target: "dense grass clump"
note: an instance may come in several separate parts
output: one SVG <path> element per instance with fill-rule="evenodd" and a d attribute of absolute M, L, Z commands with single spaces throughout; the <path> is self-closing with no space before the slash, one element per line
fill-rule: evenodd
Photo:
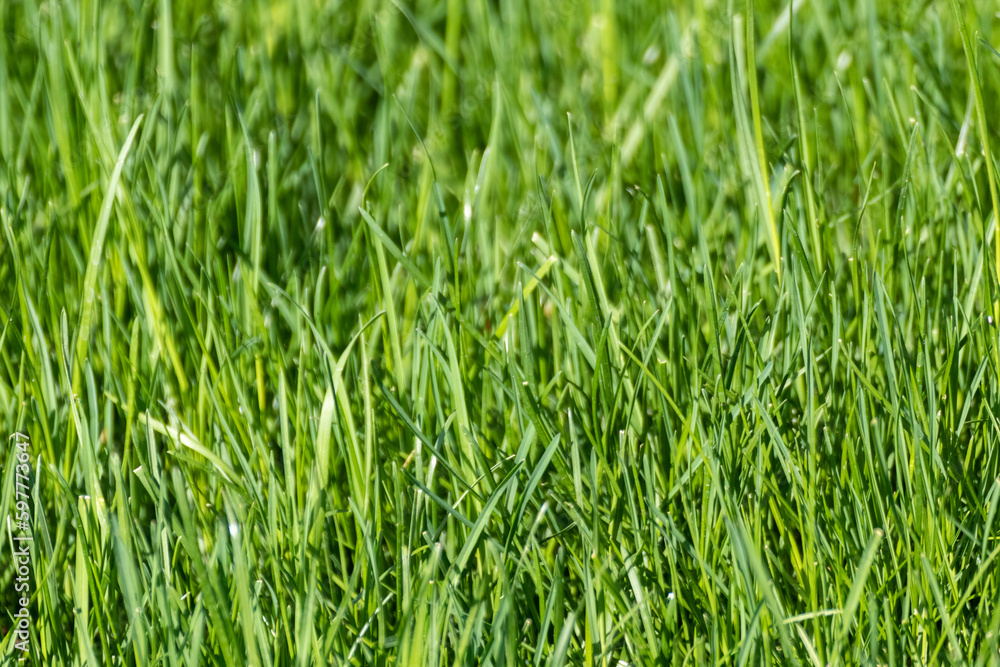
<path fill-rule="evenodd" d="M 1 517 L 17 513 L 17 430 L 30 439 L 30 662 L 41 665 L 579 665 L 1000 663 L 1000 375 L 995 108 L 1000 90 L 1000 32 L 993 2 L 722 2 L 409 0 L 210 3 L 202 0 L 0 1 L 0 419 L 3 425 Z M 15 565 L 0 572 L 2 655 L 17 660 Z M 25 534 L 11 518 L 1 543 L 9 556 Z"/>

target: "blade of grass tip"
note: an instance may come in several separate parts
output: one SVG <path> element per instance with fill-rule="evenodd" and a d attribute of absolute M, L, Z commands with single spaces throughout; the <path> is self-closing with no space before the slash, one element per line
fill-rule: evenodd
<path fill-rule="evenodd" d="M 32 366 L 37 367 L 41 362 L 44 375 L 42 385 L 43 397 L 49 411 L 55 406 L 55 392 L 49 362 L 49 357 L 45 338 L 37 321 L 33 314 L 34 310 L 28 288 L 24 279 L 24 266 L 19 246 L 14 236 L 12 222 L 5 208 L 0 207 L 0 222 L 11 256 L 13 268 L 13 276 L 16 286 L 16 296 L 21 313 L 21 322 L 26 323 L 31 322 L 31 327 L 22 326 L 22 346 Z M 32 329 L 37 335 L 36 342 L 40 348 L 37 353 L 29 335 Z M 27 182 L 21 196 L 22 204 L 27 191 Z M 11 321 L 9 319 L 5 325 L 5 331 Z M 15 215 L 14 220 L 18 219 L 21 215 Z M 19 204 L 18 211 L 23 207 Z"/>
<path fill-rule="evenodd" d="M 5 43 L 0 46 L 0 154 L 11 156 L 13 144 L 12 125 L 10 114 L 10 104 L 9 89 L 10 81 L 7 54 L 7 44 Z M 4 21 L 0 18 L 0 29 L 3 29 Z"/>
<path fill-rule="evenodd" d="M 239 520 L 231 505 L 231 501 L 227 501 L 225 509 L 229 525 L 229 535 L 231 542 L 231 554 L 233 561 L 234 586 L 236 590 L 236 600 L 239 606 L 239 620 L 245 643 L 244 648 L 251 667 L 262 667 L 261 658 L 258 648 L 258 638 L 255 630 L 254 617 L 259 610 L 256 609 L 256 601 L 251 588 L 251 565 L 248 561 L 248 555 L 244 547 L 240 529 L 244 521 Z"/>
<path fill-rule="evenodd" d="M 552 440 L 535 467 L 522 495 L 521 500 L 505 541 L 504 552 L 508 552 L 532 495 L 541 479 L 558 447 L 561 434 L 557 433 Z"/>
<path fill-rule="evenodd" d="M 373 501 L 373 491 L 377 492 L 377 476 L 375 485 L 372 484 L 372 469 L 374 462 L 374 432 L 375 428 L 371 397 L 371 364 L 367 349 L 366 338 L 362 337 L 358 340 L 361 351 L 361 381 L 362 407 L 364 418 L 364 445 L 362 470 L 363 474 L 357 485 L 364 488 L 364 495 L 360 498 L 362 511 L 361 515 L 367 523 L 371 517 L 369 509 Z"/>
<path fill-rule="evenodd" d="M 479 445 L 472 433 L 472 428 L 465 396 L 464 379 L 460 369 L 460 364 L 455 343 L 449 326 L 445 325 L 442 329 L 444 333 L 448 364 L 447 369 L 447 379 L 451 389 L 456 412 L 455 426 L 456 430 L 456 436 L 463 454 L 463 466 L 471 466 L 476 459 L 474 450 L 479 451 Z M 466 470 L 467 477 L 472 470 Z M 491 483 L 490 479 L 487 484 Z"/>
<path fill-rule="evenodd" d="M 86 658 L 86 664 L 93 665 L 100 664 L 97 660 L 91 640 L 92 633 L 89 629 L 90 604 L 87 566 L 89 562 L 89 558 L 84 549 L 86 541 L 82 530 L 78 530 L 76 536 L 74 590 L 74 614 L 76 618 L 75 627 L 80 654 Z"/>
<path fill-rule="evenodd" d="M 590 264 L 588 254 L 581 236 L 575 230 L 570 233 L 578 255 L 578 260 L 583 267 L 583 273 L 585 288 L 593 309 L 596 314 L 596 319 L 602 326 L 604 322 L 604 313 L 601 308 L 601 303 L 598 298 L 596 285 L 593 274 L 592 265 Z"/>
<path fill-rule="evenodd" d="M 246 198 L 244 212 L 243 251 L 250 257 L 252 270 L 249 282 L 249 292 L 247 296 L 244 326 L 245 331 L 255 331 L 264 341 L 266 338 L 257 308 L 256 297 L 258 292 L 262 246 L 263 207 L 257 168 L 259 154 L 252 144 L 242 113 L 237 108 L 237 117 L 243 134 L 246 165 Z M 259 410 L 262 414 L 266 407 L 263 360 L 259 352 L 254 355 L 255 376 Z"/>
<path fill-rule="evenodd" d="M 294 471 L 295 461 L 295 451 L 290 435 L 287 393 L 287 383 L 284 370 L 279 368 L 278 387 L 279 417 L 279 428 L 283 468 L 285 479 L 285 501 L 289 504 L 292 515 L 298 516 L 296 482 Z M 298 545 L 298 522 L 293 522 L 291 531 L 292 545 Z M 324 432 L 321 425 L 320 433 Z"/>
<path fill-rule="evenodd" d="M 981 546 L 980 559 L 981 561 L 986 559 L 986 552 L 989 539 L 988 536 L 992 534 L 990 531 L 996 512 L 998 504 L 998 500 L 1000 500 L 1000 478 L 994 480 L 991 490 L 987 497 L 989 501 L 988 504 L 987 515 L 983 535 L 983 541 Z"/>
<path fill-rule="evenodd" d="M 949 651 L 950 657 L 953 662 L 958 660 L 960 656 L 960 647 L 951 618 L 942 596 L 939 585 L 931 564 L 925 553 L 920 555 L 921 564 L 928 582 L 934 601 L 938 608 L 938 612 L 949 640 Z"/>
<path fill-rule="evenodd" d="M 567 111 L 567 122 L 569 137 L 570 157 L 572 170 L 577 198 L 577 206 L 578 210 L 582 210 L 584 199 L 583 191 L 580 177 L 575 147 L 573 128 L 572 114 Z"/>
<path fill-rule="evenodd" d="M 565 619 L 561 632 L 560 632 L 548 664 L 551 667 L 561 667 L 565 662 L 573 632 L 576 628 L 575 623 L 576 612 L 570 612 Z"/>
<path fill-rule="evenodd" d="M 759 624 L 761 612 L 767 604 L 763 601 L 758 603 L 749 623 L 746 628 L 742 633 L 743 639 L 737 659 L 736 666 L 741 667 L 745 666 L 757 642 Z"/>
<path fill-rule="evenodd" d="M 858 606 L 880 542 L 883 536 L 883 531 L 877 528 L 871 537 L 858 565 L 847 600 L 843 608 L 840 628 L 832 654 L 836 665 L 842 653 L 842 647 L 850 632 L 854 616 Z"/>
<path fill-rule="evenodd" d="M 466 617 L 466 621 L 455 652 L 455 659 L 453 663 L 457 665 L 466 664 L 466 655 L 474 637 L 477 639 L 482 636 L 482 630 L 485 617 L 486 604 L 483 602 L 478 602 L 473 605 Z"/>
<path fill-rule="evenodd" d="M 823 266 L 823 256 L 822 243 L 820 235 L 820 222 L 813 190 L 811 156 L 809 149 L 806 117 L 803 103 L 799 72 L 792 45 L 794 44 L 794 2 L 789 2 L 788 7 L 789 25 L 788 56 L 792 72 L 793 93 L 795 102 L 801 167 L 804 173 L 803 179 L 806 191 L 807 205 L 810 219 L 816 266 L 819 268 Z"/>
<path fill-rule="evenodd" d="M 359 211 L 363 218 L 377 238 L 406 270 L 421 289 L 429 290 L 432 284 L 430 279 L 412 262 L 386 233 L 376 222 L 367 211 L 359 207 Z"/>
<path fill-rule="evenodd" d="M 731 28 L 732 48 L 728 49 L 731 76 L 732 104 L 736 130 L 735 142 L 738 162 L 748 188 L 747 199 L 755 205 L 756 211 L 751 206 L 746 212 L 745 217 L 753 222 L 752 229 L 748 229 L 754 244 L 753 252 L 755 257 L 759 233 L 759 226 L 763 211 L 768 205 L 760 170 L 760 162 L 756 155 L 755 141 L 748 112 L 745 106 L 746 74 L 746 51 L 744 43 L 743 15 L 732 12 L 732 0 L 730 0 Z M 773 248 L 769 238 L 765 242 L 773 258 Z"/>
<path fill-rule="evenodd" d="M 956 620 L 965 613 L 966 604 L 979 584 L 983 577 L 993 573 L 996 569 L 992 567 L 992 563 L 1000 553 L 1000 543 L 988 556 L 977 563 L 977 571 L 954 606 L 949 622 L 953 627 Z M 940 638 L 931 658 L 932 665 L 948 634 Z"/>
<path fill-rule="evenodd" d="M 984 104 L 984 97 L 976 63 L 976 53 L 969 35 L 961 5 L 959 0 L 949 0 L 959 29 L 974 96 L 977 124 L 985 158 L 992 207 L 994 218 L 998 223 L 994 234 L 995 258 L 995 270 L 1000 281 L 1000 239 L 996 238 L 1000 231 L 1000 197 L 998 193 L 996 179 L 990 145 L 987 121 Z M 995 307 L 994 317 L 1000 317 L 1000 302 Z"/>
<path fill-rule="evenodd" d="M 804 646 L 811 663 L 815 667 L 822 667 L 822 662 L 817 654 L 815 646 L 802 626 L 796 624 L 795 628 Z"/>
<path fill-rule="evenodd" d="M 763 140 L 756 67 L 755 40 L 755 23 L 754 0 L 747 0 L 746 5 L 747 16 L 746 25 L 747 72 L 751 104 L 751 109 L 758 160 L 765 198 L 765 213 L 769 228 L 770 237 L 777 275 L 780 282 L 781 276 L 780 239 L 772 206 L 769 180 L 768 165 Z"/>
<path fill-rule="evenodd" d="M 78 394 L 79 388 L 81 363 L 86 353 L 96 292 L 97 275 L 103 256 L 103 247 L 112 209 L 123 167 L 143 117 L 141 114 L 135 121 L 122 147 L 112 173 L 101 207 L 97 224 L 91 243 L 89 258 L 84 280 L 83 293 L 83 302 L 77 336 L 77 342 L 73 362 L 73 391 Z"/>
<path fill-rule="evenodd" d="M 989 127 L 986 123 L 986 111 L 983 101 L 983 89 L 982 84 L 979 80 L 979 70 L 976 66 L 976 54 L 967 29 L 959 0 L 951 0 L 951 8 L 955 15 L 955 20 L 958 24 L 958 31 L 962 38 L 962 48 L 965 52 L 965 62 L 969 69 L 969 74 L 976 106 L 976 124 L 979 129 L 979 138 L 983 143 L 983 152 L 986 157 L 986 173 L 990 183 L 990 201 L 993 206 L 993 216 L 995 220 L 1000 213 L 1000 202 L 998 202 L 996 175 L 993 168 L 993 155 L 990 151 L 990 142 Z M 996 267 L 998 280 L 1000 278 L 1000 242 L 994 241 L 996 253 Z"/>
<path fill-rule="evenodd" d="M 329 448 L 330 438 L 335 407 L 332 388 L 328 387 L 322 405 L 316 443 L 316 455 L 319 477 L 320 488 L 326 488 L 330 455 Z"/>
<path fill-rule="evenodd" d="M 41 30 L 40 41 L 44 46 L 45 57 L 41 59 L 45 62 L 48 75 L 45 88 L 46 99 L 51 111 L 51 128 L 45 133 L 54 137 L 70 202 L 74 208 L 79 205 L 81 197 L 79 184 L 81 178 L 74 164 L 74 142 L 80 137 L 75 137 L 71 130 L 72 121 L 77 115 L 68 111 L 72 108 L 67 94 L 71 89 L 68 84 L 65 69 L 66 57 L 61 54 L 62 47 L 70 37 L 65 35 L 63 27 L 64 11 L 61 7 L 53 6 L 49 13 L 49 20 L 38 24 Z"/>
<path fill-rule="evenodd" d="M 318 87 L 314 93 L 313 102 L 310 106 L 310 141 L 307 147 L 308 162 L 313 178 L 317 200 L 322 222 L 329 220 L 325 182 L 322 176 L 324 172 L 324 159 L 322 126 L 320 120 L 320 91 Z"/>
<path fill-rule="evenodd" d="M 235 471 L 217 454 L 209 449 L 189 435 L 152 417 L 147 413 L 139 413 L 140 422 L 147 425 L 155 432 L 165 436 L 201 455 L 210 461 L 229 482 L 235 483 L 238 477 Z"/>
<path fill-rule="evenodd" d="M 885 365 L 885 371 L 888 378 L 889 390 L 894 412 L 898 411 L 899 403 L 895 359 L 892 348 L 892 339 L 891 334 L 892 330 L 889 326 L 885 304 L 885 289 L 880 276 L 876 271 L 874 283 L 876 312 L 877 316 L 876 322 L 882 344 L 881 346 Z"/>
<path fill-rule="evenodd" d="M 753 395 L 753 407 L 762 420 L 769 435 L 777 451 L 782 469 L 789 485 L 795 482 L 800 486 L 804 485 L 797 467 L 793 464 L 791 454 L 772 418 L 757 397 Z"/>
<path fill-rule="evenodd" d="M 157 71 L 161 80 L 162 89 L 166 94 L 168 98 L 173 95 L 175 89 L 174 62 L 174 44 L 172 26 L 171 0 L 160 0 L 157 19 L 158 55 Z"/>
<path fill-rule="evenodd" d="M 431 171 L 431 191 L 434 196 L 434 203 L 437 209 L 439 221 L 442 227 L 447 249 L 448 271 L 454 271 L 455 265 L 457 259 L 455 243 L 456 239 L 449 220 L 441 191 L 437 173 L 433 158 L 424 141 L 406 110 L 393 94 L 393 99 L 396 103 L 398 108 L 406 120 L 425 156 Z M 413 22 L 413 18 L 409 16 L 408 10 L 397 2 L 393 0 L 394 5 Z"/>
<path fill-rule="evenodd" d="M 668 118 L 668 126 L 680 175 L 691 228 L 695 229 L 699 227 L 702 219 L 699 208 L 698 195 L 691 167 L 691 163 L 675 117 L 671 114 Z M 672 244 L 666 211 L 666 204 L 661 202 L 661 212 L 664 216 L 665 231 L 668 236 L 668 241 Z"/>
<path fill-rule="evenodd" d="M 518 267 L 523 269 L 531 274 L 531 278 L 525 283 L 522 292 L 522 297 L 526 299 L 538 287 L 540 282 L 559 259 L 554 255 L 550 255 L 542 264 L 535 273 L 530 272 L 525 265 L 518 263 Z M 502 319 L 495 332 L 495 338 L 502 339 L 506 330 L 510 319 L 518 313 L 520 300 L 515 300 L 508 311 Z"/>
<path fill-rule="evenodd" d="M 782 604 L 778 596 L 779 589 L 770 575 L 769 569 L 751 538 L 749 531 L 743 520 L 739 518 L 735 522 L 727 517 L 723 517 L 723 521 L 731 537 L 737 542 L 748 563 L 763 597 L 763 602 L 768 606 L 771 623 L 770 627 L 777 631 L 779 641 L 790 664 L 797 666 L 799 663 L 791 644 Z M 724 510 L 727 515 L 731 510 Z"/>
<path fill-rule="evenodd" d="M 639 576 L 638 567 L 635 562 L 636 558 L 639 554 L 631 556 L 623 545 L 622 550 L 623 562 L 627 563 L 627 576 L 643 626 L 648 644 L 653 658 L 657 657 L 657 645 L 654 622 L 650 613 L 652 599 L 646 591 Z"/>
<path fill-rule="evenodd" d="M 401 398 L 405 396 L 408 367 L 404 365 L 395 305 L 392 295 L 390 275 L 388 271 L 383 242 L 372 243 L 375 249 L 379 281 L 381 286 L 382 309 L 387 313 L 388 331 L 393 370 L 396 380 L 396 386 Z M 365 208 L 368 192 L 376 177 L 383 171 L 388 168 L 389 164 L 385 163 L 370 177 L 361 198 L 361 209 Z"/>
<path fill-rule="evenodd" d="M 79 448 L 73 457 L 77 465 L 82 466 L 82 474 L 88 494 L 87 508 L 92 509 L 100 528 L 102 541 L 107 535 L 107 527 L 106 507 L 99 478 L 96 446 L 85 416 L 81 410 L 80 400 L 74 391 L 74 396 L 69 402 L 69 424 L 73 427 L 69 434 L 75 433 L 79 443 Z M 67 317 L 64 309 L 60 314 L 60 321 L 59 331 L 62 345 L 57 346 L 59 366 L 65 388 L 69 393 L 71 383 L 68 370 L 69 340 Z M 67 478 L 71 477 L 70 456 L 66 455 L 64 463 L 63 476 Z M 97 391 L 93 389 L 93 380 L 91 375 L 88 396 L 92 396 Z M 81 510 L 81 515 L 90 516 L 86 510 Z M 89 373 L 89 363 L 87 369 Z"/>
<path fill-rule="evenodd" d="M 117 578 L 127 607 L 126 611 L 129 621 L 129 635 L 135 650 L 137 665 L 148 665 L 149 646 L 148 641 L 150 629 L 147 625 L 142 609 L 143 598 L 141 581 L 130 550 L 122 536 L 120 528 L 115 517 L 111 517 L 110 524 L 115 558 Z"/>
<path fill-rule="evenodd" d="M 342 352 L 340 357 L 332 367 L 327 366 L 331 383 L 333 387 L 334 397 L 339 406 L 343 421 L 341 425 L 342 430 L 347 436 L 347 461 L 350 472 L 349 479 L 353 496 L 359 498 L 364 496 L 361 467 L 362 457 L 357 440 L 357 432 L 354 425 L 354 420 L 343 375 L 344 369 L 352 348 L 365 332 L 384 315 L 384 311 L 380 311 L 361 326 L 360 330 L 354 335 Z M 322 336 L 310 321 L 318 340 L 329 360 L 333 358 L 329 350 L 322 341 Z"/>
<path fill-rule="evenodd" d="M 130 468 L 133 424 L 135 423 L 136 411 L 135 400 L 136 381 L 139 370 L 138 356 L 139 352 L 139 318 L 133 320 L 131 331 L 129 351 L 129 370 L 126 382 L 126 426 L 124 440 L 124 453 L 122 459 L 122 474 L 125 475 Z"/>
<path fill-rule="evenodd" d="M 393 370 L 396 377 L 396 386 L 400 396 L 404 398 L 407 381 L 407 372 L 409 367 L 404 364 L 396 312 L 396 306 L 392 297 L 391 282 L 388 271 L 383 244 L 377 243 L 375 247 L 379 275 L 382 286 L 383 310 L 387 312 L 388 329 L 393 365 Z"/>
<path fill-rule="evenodd" d="M 277 134 L 273 130 L 269 133 L 268 140 L 267 163 L 267 193 L 268 199 L 267 210 L 268 232 L 272 234 L 277 233 L 281 248 L 280 256 L 285 258 L 288 254 L 288 237 L 286 221 L 279 216 L 278 205 L 279 184 L 278 175 L 278 161 Z"/>
<path fill-rule="evenodd" d="M 200 598 L 204 600 L 212 626 L 210 631 L 215 634 L 226 664 L 238 664 L 232 649 L 237 644 L 230 617 L 226 610 L 216 576 L 216 569 L 204 557 L 201 550 L 199 532 L 196 526 L 197 517 L 188 497 L 189 494 L 185 479 L 178 467 L 171 469 L 171 479 L 173 490 L 173 502 L 180 520 L 180 529 L 177 534 L 180 544 L 188 555 L 196 580 L 201 583 Z M 161 490 L 166 494 L 167 480 L 165 475 L 162 480 Z"/>
<path fill-rule="evenodd" d="M 561 606 L 563 583 L 562 570 L 557 566 L 553 568 L 551 584 L 546 602 L 535 648 L 533 667 L 540 667 L 543 654 L 543 646 L 548 637 L 549 628 L 552 627 L 557 637 L 559 633 L 559 628 L 554 626 L 553 618 L 557 605 Z"/>
<path fill-rule="evenodd" d="M 885 620 L 884 625 L 886 637 L 888 664 L 891 665 L 899 664 L 896 659 L 896 650 L 892 619 L 891 606 L 889 596 L 883 597 L 883 617 Z"/>
<path fill-rule="evenodd" d="M 480 538 L 507 486 L 518 474 L 523 464 L 523 462 L 512 467 L 500 484 L 494 489 L 483 508 L 454 563 L 454 573 L 457 578 L 464 571 L 469 559 L 477 547 Z"/>

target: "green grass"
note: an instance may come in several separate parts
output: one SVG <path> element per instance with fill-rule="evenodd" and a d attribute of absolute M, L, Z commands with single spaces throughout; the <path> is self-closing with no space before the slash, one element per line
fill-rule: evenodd
<path fill-rule="evenodd" d="M 503 665 L 1000 664 L 1000 400 L 996 154 L 1000 29 L 992 2 L 722 2 L 406 0 L 253 2 L 0 0 L 0 410 L 4 433 L 25 432 L 32 442 L 31 663 L 43 665 Z M 1 537 L 0 652 L 14 660 L 14 613 L 13 522 Z M 16 447 L 4 440 L 0 516 L 14 514 Z"/>

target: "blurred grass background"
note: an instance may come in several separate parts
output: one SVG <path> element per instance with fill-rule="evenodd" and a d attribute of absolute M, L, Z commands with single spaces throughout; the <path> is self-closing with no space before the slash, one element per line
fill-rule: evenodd
<path fill-rule="evenodd" d="M 998 405 L 995 227 L 994 112 L 1000 87 L 996 8 L 989 2 L 487 2 L 56 2 L 0 1 L 0 317 L 0 410 L 6 430 L 31 436 L 34 533 L 31 660 L 38 664 L 584 664 L 924 664 L 947 660 L 997 664 L 1000 623 Z M 5 448 L 0 516 L 12 508 L 15 449 Z M 0 577 L 3 610 L 17 608 L 11 572 Z M 4 615 L 4 656 L 17 657 Z"/>

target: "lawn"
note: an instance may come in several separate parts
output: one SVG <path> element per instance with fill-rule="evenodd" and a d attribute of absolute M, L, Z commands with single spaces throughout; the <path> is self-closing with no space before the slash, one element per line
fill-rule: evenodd
<path fill-rule="evenodd" d="M 1000 143 L 1000 20 L 988 0 L 904 1 L 395 0 L 251 2 L 188 0 L 0 0 L 0 518 L 0 654 L 35 665 L 522 665 L 539 666 L 1000 664 L 1000 243 L 996 242 Z"/>

